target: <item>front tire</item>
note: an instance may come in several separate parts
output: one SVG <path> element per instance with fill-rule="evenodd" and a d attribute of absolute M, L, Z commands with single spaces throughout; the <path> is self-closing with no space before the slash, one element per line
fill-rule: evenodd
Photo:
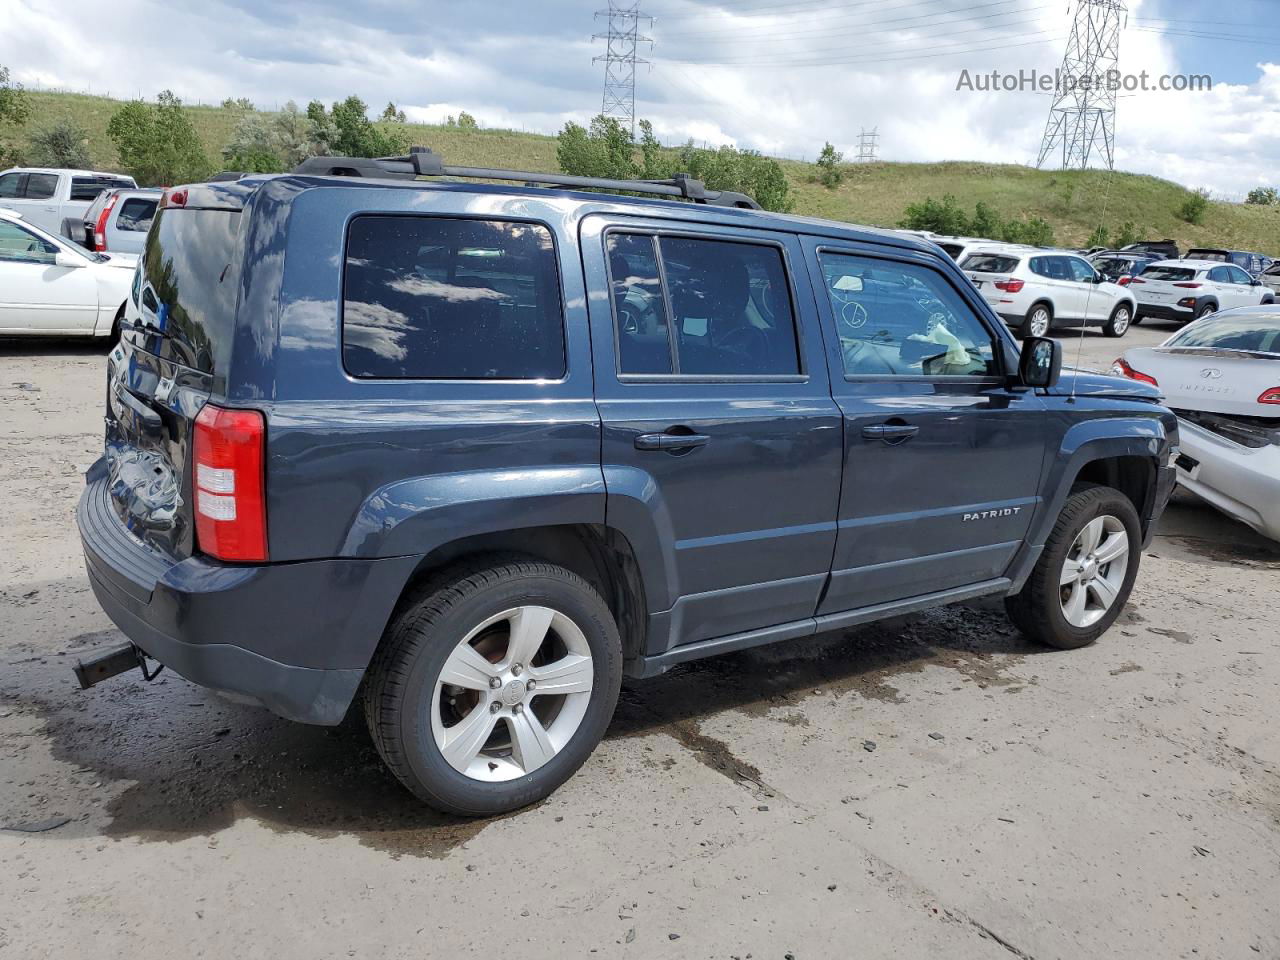
<path fill-rule="evenodd" d="M 1106 337 L 1117 338 L 1122 337 L 1127 331 L 1132 322 L 1132 311 L 1128 305 L 1123 303 L 1116 306 L 1103 329 Z"/>
<path fill-rule="evenodd" d="M 510 559 L 455 569 L 429 584 L 393 619 L 372 667 L 364 704 L 367 723 L 380 756 L 399 780 L 420 799 L 445 813 L 487 817 L 540 801 L 572 776 L 599 743 L 614 711 L 621 683 L 622 655 L 619 634 L 607 605 L 586 580 L 563 568 L 536 560 Z"/>
<path fill-rule="evenodd" d="M 1080 484 L 1073 489 L 1031 575 L 1017 595 L 1006 598 L 1006 608 L 1011 620 L 1029 639 L 1057 649 L 1076 649 L 1093 643 L 1117 619 L 1130 594 L 1140 564 L 1141 534 L 1136 509 L 1125 495 L 1110 487 Z"/>

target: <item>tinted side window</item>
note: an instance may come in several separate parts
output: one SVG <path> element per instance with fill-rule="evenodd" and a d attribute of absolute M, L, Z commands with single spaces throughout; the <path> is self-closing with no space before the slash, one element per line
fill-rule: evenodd
<path fill-rule="evenodd" d="M 822 253 L 821 261 L 825 284 L 836 322 L 846 376 L 986 376 L 998 373 L 991 334 L 946 279 L 928 267 L 843 254 Z"/>
<path fill-rule="evenodd" d="M 674 321 L 678 373 L 697 375 L 792 375 L 800 373 L 798 345 L 787 275 L 781 251 L 775 246 L 697 238 L 661 237 L 659 242 Z"/>
<path fill-rule="evenodd" d="M 1050 276 L 1048 258 L 1044 257 L 1035 257 L 1030 259 L 1029 264 L 1031 271 L 1037 275 L 1046 277 Z"/>
<path fill-rule="evenodd" d="M 1240 285 L 1251 285 L 1251 277 L 1246 271 L 1236 266 L 1230 266 L 1228 270 L 1231 282 Z"/>
<path fill-rule="evenodd" d="M 20 194 L 23 174 L 17 173 L 10 173 L 0 177 L 0 198 L 18 198 Z"/>
<path fill-rule="evenodd" d="M 1093 282 L 1097 275 L 1095 270 L 1088 264 L 1084 261 L 1078 258 L 1067 258 L 1074 280 L 1078 282 Z"/>
<path fill-rule="evenodd" d="M 124 201 L 116 218 L 115 226 L 117 230 L 133 232 L 145 232 L 149 229 L 157 207 L 157 199 L 131 198 Z"/>
<path fill-rule="evenodd" d="M 666 309 L 662 290 L 654 237 L 649 235 L 610 233 L 607 242 L 611 293 L 617 334 L 619 374 L 672 374 L 673 357 Z"/>
<path fill-rule="evenodd" d="M 438 379 L 558 379 L 565 374 L 564 324 L 554 244 L 549 230 L 539 225 L 508 221 L 399 216 L 356 217 L 349 230 L 343 286 L 343 347 L 346 370 L 359 377 Z"/>
<path fill-rule="evenodd" d="M 1232 283 L 1228 269 L 1224 267 L 1217 267 L 1208 271 L 1208 280 L 1219 283 Z"/>
<path fill-rule="evenodd" d="M 25 193 L 26 199 L 42 200 L 52 198 L 56 192 L 58 183 L 58 174 L 30 173 L 28 177 Z"/>
<path fill-rule="evenodd" d="M 1068 258 L 1059 256 L 1044 257 L 1046 268 L 1045 275 L 1051 279 L 1070 282 L 1073 278 Z"/>

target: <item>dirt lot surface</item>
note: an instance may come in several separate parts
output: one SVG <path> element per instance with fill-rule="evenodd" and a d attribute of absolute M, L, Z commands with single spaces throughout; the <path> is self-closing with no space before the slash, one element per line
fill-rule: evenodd
<path fill-rule="evenodd" d="M 383 770 L 357 717 L 332 730 L 299 726 L 223 701 L 168 672 L 150 686 L 132 674 L 80 693 L 70 673 L 75 656 L 121 640 L 88 591 L 72 514 L 85 469 L 100 449 L 103 352 L 90 346 L 0 345 L 0 702 L 0 957 L 307 957 L 688 957 L 1205 958 L 1280 958 L 1280 736 L 1276 732 L 1280 650 L 1280 550 L 1203 506 L 1179 498 L 1145 557 L 1130 609 L 1096 647 L 1067 654 L 1029 647 L 993 604 L 965 606 L 694 664 L 626 690 L 609 736 L 577 777 L 541 806 L 491 821 L 451 821 L 418 807 Z M 1087 335 L 1083 363 L 1102 369 L 1125 347 L 1166 335 L 1143 326 L 1119 342 Z"/>

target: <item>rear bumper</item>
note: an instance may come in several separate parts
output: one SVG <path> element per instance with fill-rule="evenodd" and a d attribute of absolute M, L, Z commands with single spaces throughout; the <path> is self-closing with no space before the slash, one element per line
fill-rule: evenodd
<path fill-rule="evenodd" d="M 1195 309 L 1179 307 L 1172 304 L 1150 304 L 1137 302 L 1134 315 L 1140 317 L 1184 322 L 1188 322 L 1194 318 Z"/>
<path fill-rule="evenodd" d="M 193 682 L 255 702 L 290 720 L 327 725 L 339 724 L 351 702 L 416 558 L 320 560 L 276 565 L 230 566 L 195 556 L 181 560 L 167 557 L 130 535 L 107 501 L 105 481 L 91 478 L 78 505 L 77 516 L 90 584 L 101 606 L 118 628 L 146 653 Z"/>
<path fill-rule="evenodd" d="M 1194 424 L 1180 421 L 1181 452 L 1198 462 L 1192 470 L 1177 468 L 1177 479 L 1180 484 L 1228 515 L 1248 525 L 1261 534 L 1280 541 L 1280 447 L 1248 448 L 1220 437 Z"/>

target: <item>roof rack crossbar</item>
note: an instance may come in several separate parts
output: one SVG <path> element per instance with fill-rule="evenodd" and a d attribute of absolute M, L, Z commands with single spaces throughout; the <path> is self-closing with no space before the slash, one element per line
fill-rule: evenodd
<path fill-rule="evenodd" d="M 431 176 L 522 182 L 529 184 L 592 189 L 676 197 L 710 205 L 757 209 L 762 209 L 753 198 L 738 192 L 708 190 L 703 182 L 683 173 L 666 180 L 631 180 L 589 177 L 502 169 L 445 165 L 440 156 L 425 148 L 413 147 L 409 155 L 379 158 L 313 157 L 305 160 L 292 171 L 298 174 L 404 179 Z"/>

